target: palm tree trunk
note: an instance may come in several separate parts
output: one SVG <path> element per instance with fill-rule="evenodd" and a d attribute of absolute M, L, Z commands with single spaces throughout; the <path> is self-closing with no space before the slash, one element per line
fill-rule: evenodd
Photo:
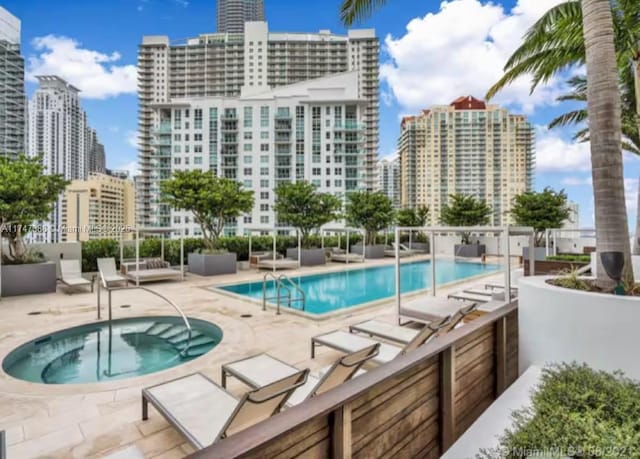
<path fill-rule="evenodd" d="M 625 257 L 624 279 L 633 281 L 633 273 L 631 264 L 628 223 L 626 210 L 621 145 L 621 101 L 619 92 L 611 5 L 609 0 L 582 0 L 583 22 L 583 29 L 586 51 L 588 115 L 591 144 L 591 155 L 595 213 L 596 245 L 598 252 L 615 251 L 623 252 Z M 598 256 L 598 284 L 605 286 L 612 283 L 605 273 Z"/>
<path fill-rule="evenodd" d="M 632 62 L 634 73 L 634 84 L 635 90 L 636 112 L 636 119 L 639 135 L 640 133 L 640 56 Z M 633 252 L 634 255 L 640 255 L 640 180 L 637 199 L 637 205 L 636 224 L 634 237 Z"/>

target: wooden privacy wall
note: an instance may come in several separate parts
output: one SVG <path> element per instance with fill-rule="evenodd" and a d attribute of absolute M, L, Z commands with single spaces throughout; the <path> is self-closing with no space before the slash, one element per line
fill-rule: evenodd
<path fill-rule="evenodd" d="M 517 302 L 513 302 L 439 337 L 415 351 L 400 357 L 336 388 L 234 435 L 192 456 L 210 459 L 250 458 L 438 458 L 518 376 L 518 335 Z M 210 411 L 215 417 L 215 407 Z"/>

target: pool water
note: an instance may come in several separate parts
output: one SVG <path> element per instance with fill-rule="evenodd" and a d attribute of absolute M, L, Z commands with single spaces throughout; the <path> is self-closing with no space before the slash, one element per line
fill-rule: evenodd
<path fill-rule="evenodd" d="M 108 322 L 95 323 L 72 328 L 41 337 L 19 347 L 10 353 L 1 364 L 6 373 L 16 378 L 37 383 L 56 384 L 87 383 L 116 380 L 144 375 L 176 366 L 191 360 L 208 352 L 221 342 L 222 330 L 212 323 L 190 318 L 191 337 L 181 318 L 172 316 L 150 317 L 112 320 L 111 327 Z"/>
<path fill-rule="evenodd" d="M 305 312 L 313 314 L 321 314 L 395 296 L 395 265 L 382 266 L 303 276 L 290 278 L 305 292 Z M 462 280 L 474 276 L 495 272 L 501 269 L 501 265 L 463 262 L 457 262 L 450 260 L 436 260 L 436 285 Z M 431 261 L 422 261 L 411 263 L 403 263 L 400 268 L 401 282 L 401 292 L 406 293 L 431 288 Z M 262 300 L 263 281 L 218 287 L 226 291 L 257 299 Z M 276 297 L 276 283 L 272 280 L 267 282 L 267 297 Z M 301 309 L 301 301 L 291 301 L 291 308 Z M 292 298 L 296 299 L 300 296 L 294 289 L 290 289 Z M 281 304 L 287 306 L 286 300 Z"/>

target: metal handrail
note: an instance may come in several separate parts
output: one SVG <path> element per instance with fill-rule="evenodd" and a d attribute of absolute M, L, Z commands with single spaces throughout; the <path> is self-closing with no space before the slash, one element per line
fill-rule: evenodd
<path fill-rule="evenodd" d="M 142 286 L 128 286 L 124 287 L 117 287 L 107 288 L 108 293 L 109 321 L 112 321 L 112 302 L 111 295 L 112 291 L 127 290 L 137 289 L 146 291 L 160 298 L 173 307 L 176 312 L 180 315 L 188 332 L 188 338 L 187 345 L 180 353 L 180 355 L 185 355 L 190 348 L 192 336 L 192 328 L 186 316 L 180 307 L 174 302 L 158 292 Z M 100 289 L 100 285 L 99 283 L 98 289 Z"/>
<path fill-rule="evenodd" d="M 277 277 L 280 281 L 285 280 L 300 294 L 300 298 L 292 299 L 290 295 L 289 304 L 291 308 L 291 302 L 294 301 L 302 301 L 302 311 L 306 310 L 305 309 L 306 303 L 306 297 L 304 291 L 295 283 L 287 276 L 283 274 Z"/>

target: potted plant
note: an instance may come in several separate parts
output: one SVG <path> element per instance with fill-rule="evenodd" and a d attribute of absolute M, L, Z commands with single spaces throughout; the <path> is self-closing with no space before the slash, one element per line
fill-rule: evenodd
<path fill-rule="evenodd" d="M 325 224 L 336 220 L 340 217 L 339 212 L 342 206 L 340 200 L 332 194 L 318 192 L 315 186 L 305 181 L 300 181 L 293 183 L 282 183 L 275 190 L 276 196 L 274 208 L 279 222 L 295 227 L 300 232 L 300 243 L 301 247 L 300 262 L 302 266 L 309 266 L 325 264 L 326 260 L 323 248 L 312 247 L 310 236 L 313 230 L 316 230 Z M 287 257 L 298 259 L 298 248 L 288 248 Z"/>
<path fill-rule="evenodd" d="M 242 188 L 242 184 L 229 179 L 215 176 L 212 171 L 192 170 L 188 171 L 176 171 L 172 178 L 161 183 L 161 191 L 164 196 L 164 201 L 173 208 L 186 210 L 191 212 L 195 221 L 199 224 L 203 235 L 204 247 L 199 253 L 193 252 L 188 254 L 188 264 L 190 272 L 205 276 L 235 273 L 237 269 L 237 254 L 228 252 L 221 247 L 220 238 L 226 221 L 240 216 L 251 211 L 254 204 L 253 192 Z"/>
<path fill-rule="evenodd" d="M 429 217 L 429 206 L 422 205 L 415 208 L 402 209 L 397 212 L 397 224 L 401 227 L 424 227 L 427 225 Z M 423 232 L 419 231 L 411 239 L 408 245 L 411 250 L 417 250 L 427 253 L 429 250 L 429 245 L 427 236 Z"/>
<path fill-rule="evenodd" d="M 2 296 L 56 292 L 56 265 L 52 262 L 46 262 L 43 255 L 27 248 L 24 237 L 35 221 L 46 221 L 52 210 L 52 206 L 68 183 L 59 175 L 45 175 L 41 157 L 28 158 L 22 155 L 12 161 L 6 157 L 0 157 L 0 231 L 1 235 L 0 244 L 6 239 L 8 243 L 8 250 L 2 252 L 1 280 Z"/>
<path fill-rule="evenodd" d="M 365 258 L 373 259 L 385 257 L 385 245 L 376 245 L 376 237 L 378 232 L 388 227 L 394 222 L 395 216 L 395 212 L 392 202 L 387 196 L 380 192 L 369 192 L 359 191 L 350 193 L 347 196 L 346 214 L 349 225 L 359 228 L 365 228 L 364 248 L 362 245 L 356 245 L 351 248 L 354 253 L 364 253 Z"/>
<path fill-rule="evenodd" d="M 465 226 L 476 226 L 485 225 L 489 223 L 492 210 L 484 201 L 478 199 L 473 196 L 458 193 L 450 195 L 450 199 L 449 203 L 443 206 L 441 211 L 440 220 L 443 224 L 456 227 Z M 471 244 L 469 232 L 462 232 L 461 239 L 461 244 L 454 245 L 454 254 L 458 257 L 481 257 L 486 251 L 486 246 L 483 244 Z"/>
<path fill-rule="evenodd" d="M 513 204 L 510 212 L 513 217 L 516 224 L 522 226 L 533 227 L 535 233 L 534 240 L 535 244 L 534 253 L 534 259 L 537 261 L 544 261 L 546 257 L 546 248 L 542 246 L 544 234 L 546 229 L 559 228 L 570 218 L 570 209 L 567 205 L 567 196 L 564 190 L 557 192 L 547 186 L 542 192 L 528 191 L 515 196 Z M 529 259 L 529 247 L 523 247 L 523 259 Z"/>

